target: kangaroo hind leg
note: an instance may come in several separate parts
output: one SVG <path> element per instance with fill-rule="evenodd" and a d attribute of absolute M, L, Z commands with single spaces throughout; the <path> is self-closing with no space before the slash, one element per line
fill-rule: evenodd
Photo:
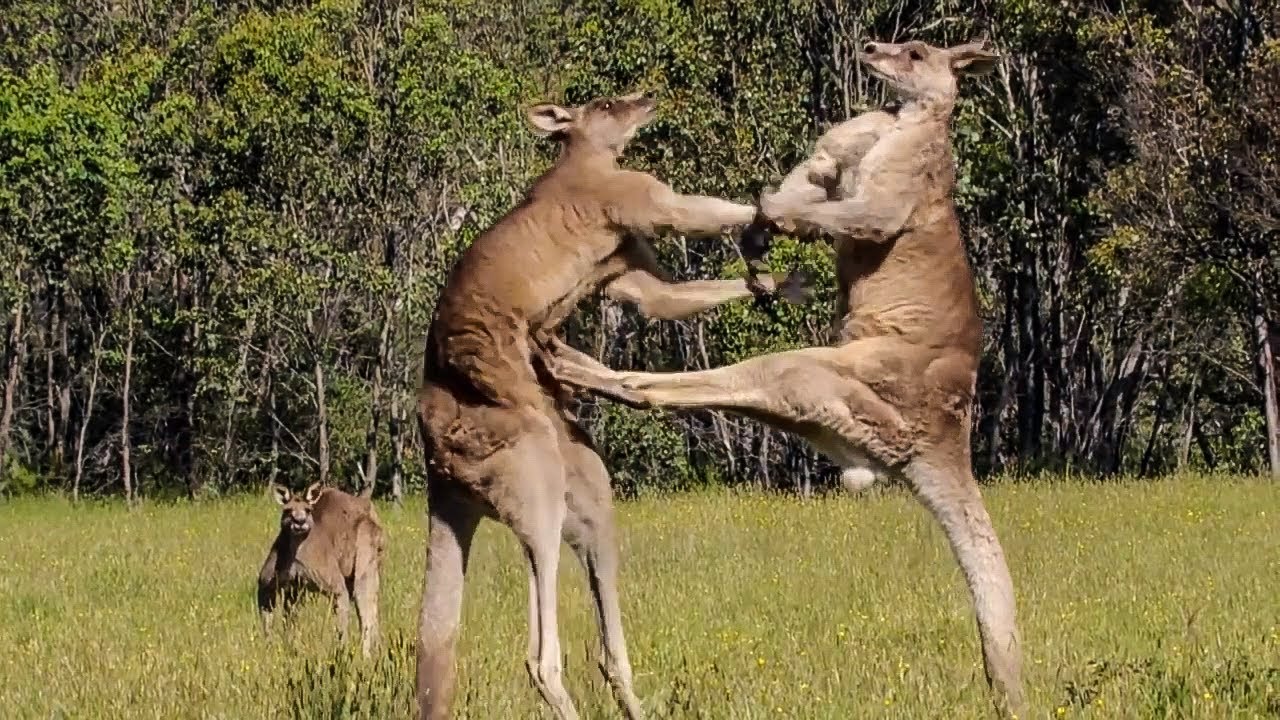
<path fill-rule="evenodd" d="M 415 693 L 421 720 L 445 720 L 451 717 L 450 710 L 456 683 L 456 643 L 461 620 L 464 583 L 472 539 L 482 516 L 480 509 L 448 489 L 428 486 L 428 545 L 423 596 L 419 619 L 416 661 Z"/>
<path fill-rule="evenodd" d="M 366 658 L 370 657 L 379 640 L 378 600 L 380 579 L 380 540 L 381 530 L 370 522 L 362 522 L 357 531 L 355 573 L 353 584 L 353 598 L 360 625 L 362 653 Z"/>
<path fill-rule="evenodd" d="M 618 581 L 619 553 L 609 474 L 603 461 L 585 438 L 578 437 L 576 429 L 567 429 L 562 445 L 568 484 L 568 511 L 564 535 L 583 566 L 594 603 L 600 642 L 599 669 L 612 690 L 618 706 L 628 720 L 640 720 L 643 716 L 642 706 L 633 686 L 633 671 L 629 660 L 623 628 Z"/>
<path fill-rule="evenodd" d="M 566 514 L 566 487 L 564 461 L 559 449 L 558 434 L 549 418 L 538 414 L 535 428 L 527 430 L 515 444 L 489 459 L 485 472 L 491 479 L 490 486 L 504 489 L 494 508 L 499 518 L 509 526 L 523 546 L 529 566 L 529 638 L 527 668 L 531 681 L 559 720 L 578 720 L 575 706 L 563 683 L 563 666 L 557 616 L 557 582 L 562 532 Z"/>
<path fill-rule="evenodd" d="M 1028 709 L 1021 678 L 1021 642 L 1017 624 L 1013 584 L 1004 553 L 968 464 L 967 452 L 935 453 L 915 460 L 906 467 L 905 474 L 916 495 L 941 525 L 962 571 L 971 594 L 981 641 L 986 675 L 995 699 L 996 709 L 1004 718 L 1028 718 Z"/>

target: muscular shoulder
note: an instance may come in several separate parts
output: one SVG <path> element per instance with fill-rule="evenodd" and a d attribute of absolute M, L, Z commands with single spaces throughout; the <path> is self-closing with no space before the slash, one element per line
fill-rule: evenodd
<path fill-rule="evenodd" d="M 608 221 L 620 227 L 642 230 L 650 225 L 660 209 L 668 206 L 675 195 L 670 187 L 648 173 L 621 170 L 606 178 L 601 178 L 601 184 L 596 191 Z"/>
<path fill-rule="evenodd" d="M 857 158 L 864 154 L 877 140 L 894 126 L 896 115 L 884 110 L 876 110 L 859 115 L 832 126 L 817 141 L 815 150 L 823 152 L 838 160 Z"/>

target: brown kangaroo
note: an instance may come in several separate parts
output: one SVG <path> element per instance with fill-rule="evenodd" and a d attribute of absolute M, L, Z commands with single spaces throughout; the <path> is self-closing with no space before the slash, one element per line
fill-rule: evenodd
<path fill-rule="evenodd" d="M 588 574 L 600 635 L 600 668 L 625 715 L 642 718 L 625 646 L 617 586 L 618 556 L 609 477 L 605 465 L 567 409 L 561 387 L 545 373 L 541 357 L 556 328 L 584 295 L 601 289 L 610 297 L 633 304 L 650 317 L 679 318 L 754 293 L 746 280 L 711 280 L 671 283 L 663 278 L 647 239 L 662 230 L 713 235 L 748 224 L 758 209 L 712 197 L 681 195 L 650 175 L 620 168 L 617 161 L 630 138 L 655 115 L 655 100 L 644 94 L 594 100 L 575 109 L 546 104 L 531 108 L 527 116 L 536 130 L 561 142 L 557 163 L 536 180 L 522 203 L 474 241 L 455 265 L 441 294 L 427 339 L 418 417 L 428 455 L 429 550 L 419 629 L 416 692 L 421 718 L 448 718 L 455 684 L 455 653 L 469 546 L 480 519 L 487 517 L 508 524 L 523 545 L 529 565 L 529 640 L 526 666 L 532 682 L 561 720 L 578 717 L 563 684 L 556 612 L 556 581 L 561 540 L 569 542 Z M 768 290 L 796 284 L 768 279 Z"/>
<path fill-rule="evenodd" d="M 751 417 L 801 436 L 843 468 L 842 479 L 851 488 L 865 487 L 886 474 L 903 478 L 944 529 L 972 593 L 988 679 L 999 713 L 1027 718 L 1013 585 L 1002 550 L 971 471 L 969 438 L 971 407 L 982 337 L 974 280 L 961 240 L 953 201 L 954 165 L 948 135 L 960 75 L 989 72 L 999 59 L 978 42 L 945 49 L 911 41 L 904 44 L 868 43 L 859 59 L 903 97 L 897 115 L 877 113 L 841 130 L 856 141 L 826 138 L 817 144 L 835 153 L 817 152 L 778 193 L 761 196 L 761 211 L 780 225 L 824 231 L 835 239 L 842 331 L 839 345 L 765 355 L 720 369 L 683 373 L 616 372 L 558 342 L 548 361 L 556 379 L 640 407 L 711 408 Z"/>
<path fill-rule="evenodd" d="M 385 543 L 384 534 L 372 503 L 366 498 L 353 496 L 334 488 L 321 488 L 320 483 L 312 483 L 301 496 L 295 496 L 285 487 L 273 485 L 273 494 L 282 508 L 279 532 L 261 568 L 258 581 L 258 602 L 264 633 L 269 633 L 273 611 L 283 594 L 283 610 L 287 617 L 302 592 L 319 592 L 333 598 L 340 637 L 345 640 L 349 622 L 350 605 L 354 602 L 361 627 L 362 653 L 368 658 L 378 639 L 378 598 L 381 557 Z"/>

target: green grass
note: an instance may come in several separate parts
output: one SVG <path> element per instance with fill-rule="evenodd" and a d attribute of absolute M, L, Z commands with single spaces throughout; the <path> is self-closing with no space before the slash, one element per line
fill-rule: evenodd
<path fill-rule="evenodd" d="M 899 491 L 812 500 L 730 493 L 655 498 L 622 505 L 624 617 L 639 691 L 654 717 L 761 718 L 987 718 L 989 707 L 967 595 L 940 533 L 920 506 Z M 423 568 L 424 518 L 421 503 L 379 509 L 390 536 L 382 590 L 385 654 L 372 664 L 336 644 L 327 607 L 315 602 L 303 608 L 291 632 L 269 642 L 258 635 L 253 582 L 277 523 L 275 506 L 264 497 L 127 509 L 117 505 L 74 506 L 57 499 L 20 499 L 0 506 L 0 711 L 5 718 L 150 718 L 407 717 L 414 669 L 411 642 Z M 1005 545 L 1019 594 L 1028 686 L 1039 717 L 1148 718 L 1280 718 L 1280 485 L 1225 478 L 1191 478 L 1150 483 L 1005 485 L 987 490 L 988 503 Z M 524 672 L 526 573 L 515 542 L 505 530 L 489 522 L 477 538 L 466 599 L 457 715 L 470 718 L 544 717 Z M 617 717 L 593 663 L 594 629 L 581 571 L 566 552 L 561 577 L 561 633 L 567 655 L 565 679 L 584 717 Z"/>

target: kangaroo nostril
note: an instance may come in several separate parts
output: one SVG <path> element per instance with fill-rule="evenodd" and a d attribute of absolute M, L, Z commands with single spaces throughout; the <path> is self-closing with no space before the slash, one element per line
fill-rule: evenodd
<path fill-rule="evenodd" d="M 863 49 L 864 53 L 868 54 L 872 54 L 876 52 L 877 46 L 875 42 L 869 42 L 864 45 Z"/>

